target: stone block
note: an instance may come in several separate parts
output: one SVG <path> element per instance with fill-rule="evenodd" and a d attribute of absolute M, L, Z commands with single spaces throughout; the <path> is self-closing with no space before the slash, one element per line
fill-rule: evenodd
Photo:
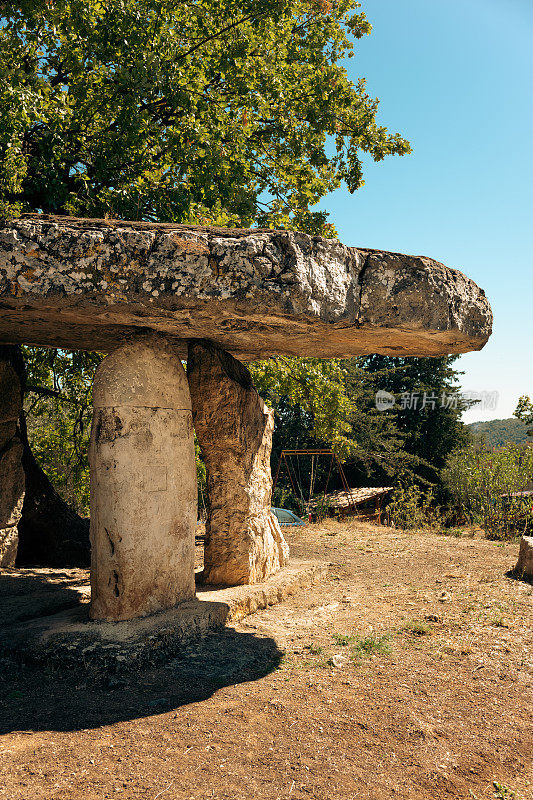
<path fill-rule="evenodd" d="M 287 564 L 289 552 L 278 522 L 271 512 L 272 483 L 270 461 L 274 416 L 254 388 L 249 371 L 229 354 L 209 342 L 192 342 L 189 348 L 187 368 L 193 406 L 193 420 L 207 469 L 208 509 L 204 563 L 204 581 L 209 584 L 251 584 L 260 582 Z"/>

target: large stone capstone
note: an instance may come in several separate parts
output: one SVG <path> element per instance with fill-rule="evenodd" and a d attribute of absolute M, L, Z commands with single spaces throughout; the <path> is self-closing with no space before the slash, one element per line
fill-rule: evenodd
<path fill-rule="evenodd" d="M 197 515 L 196 471 L 190 395 L 185 372 L 173 349 L 162 337 L 152 336 L 147 339 L 124 345 L 105 358 L 97 369 L 93 386 L 93 418 L 89 455 L 91 488 L 90 511 L 91 563 L 91 617 L 95 619 L 124 620 L 158 611 L 194 597 L 194 537 Z"/>
<path fill-rule="evenodd" d="M 21 410 L 22 400 L 20 383 L 16 373 L 12 366 L 0 356 L 0 567 L 14 566 L 18 545 L 18 524 L 21 518 L 25 489 L 25 478 L 22 462 L 23 446 L 17 431 L 17 425 Z"/>
<path fill-rule="evenodd" d="M 66 348 L 112 350 L 130 336 L 152 330 L 173 338 L 180 356 L 186 358 L 186 340 L 210 339 L 242 361 L 278 354 L 325 357 L 344 357 L 373 353 L 400 356 L 435 356 L 481 349 L 491 333 L 492 314 L 484 292 L 461 273 L 429 258 L 346 246 L 337 241 L 285 231 L 217 229 L 164 224 L 104 221 L 29 215 L 0 224 L 0 342 L 40 344 Z"/>
<path fill-rule="evenodd" d="M 272 484 L 270 462 L 274 416 L 254 388 L 249 371 L 229 354 L 209 342 L 193 342 L 189 347 L 187 370 L 192 400 L 194 425 L 206 466 L 209 504 L 206 528 L 203 581 L 208 584 L 251 584 L 261 582 L 288 562 L 289 551 L 278 522 L 271 511 Z"/>

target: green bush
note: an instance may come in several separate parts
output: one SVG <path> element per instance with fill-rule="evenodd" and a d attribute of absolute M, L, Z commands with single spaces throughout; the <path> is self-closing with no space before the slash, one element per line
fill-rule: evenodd
<path fill-rule="evenodd" d="M 449 458 L 447 466 L 443 473 L 443 480 L 458 511 L 468 523 L 480 525 L 490 538 L 505 539 L 529 530 L 533 527 L 532 496 L 515 496 L 526 489 L 533 481 L 533 447 L 514 444 L 510 444 L 497 450 L 489 451 L 478 448 L 474 445 L 456 452 Z"/>
<path fill-rule="evenodd" d="M 435 505 L 435 500 L 432 489 L 424 491 L 416 484 L 406 485 L 401 484 L 393 490 L 391 501 L 388 506 L 387 510 L 390 521 L 395 527 L 403 529 L 418 529 L 437 526 L 440 522 L 440 510 Z"/>

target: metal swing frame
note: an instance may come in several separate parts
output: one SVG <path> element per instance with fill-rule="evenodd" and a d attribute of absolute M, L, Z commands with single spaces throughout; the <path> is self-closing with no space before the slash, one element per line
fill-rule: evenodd
<path fill-rule="evenodd" d="M 298 497 L 290 466 L 290 462 L 288 457 L 293 456 L 305 455 L 310 456 L 331 456 L 330 465 L 323 495 L 326 496 L 333 465 L 335 464 L 340 477 L 343 489 L 348 494 L 349 502 L 349 506 L 352 514 L 356 514 L 356 505 L 353 499 L 352 491 L 348 484 L 342 465 L 338 457 L 332 450 L 324 449 L 285 449 L 281 451 L 274 479 L 272 491 L 275 490 L 281 469 L 282 463 L 285 462 L 286 469 L 294 495 Z M 310 498 L 306 504 L 301 489 L 300 485 L 300 494 L 305 507 L 309 512 Z M 310 496 L 313 486 L 313 465 L 312 467 L 310 489 Z"/>

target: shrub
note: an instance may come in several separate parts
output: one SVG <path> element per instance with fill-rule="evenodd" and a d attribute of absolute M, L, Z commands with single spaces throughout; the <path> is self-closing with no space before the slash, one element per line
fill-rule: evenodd
<path fill-rule="evenodd" d="M 426 527 L 432 527 L 438 524 L 440 520 L 440 509 L 435 505 L 433 492 L 430 488 L 425 492 L 416 484 L 397 486 L 393 492 L 391 500 L 387 508 L 390 521 L 397 527 L 403 529 L 418 529 Z"/>
<path fill-rule="evenodd" d="M 443 479 L 454 503 L 467 522 L 482 526 L 490 538 L 503 539 L 525 532 L 533 527 L 533 497 L 520 495 L 530 484 L 533 479 L 533 448 L 515 444 L 510 444 L 500 449 L 491 451 L 477 449 L 475 445 L 456 452 L 450 457 L 446 468 L 443 472 Z"/>

